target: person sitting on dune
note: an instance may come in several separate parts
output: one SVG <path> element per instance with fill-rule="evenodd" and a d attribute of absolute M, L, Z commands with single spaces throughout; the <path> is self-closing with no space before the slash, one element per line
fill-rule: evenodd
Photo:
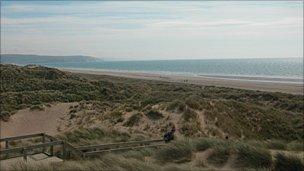
<path fill-rule="evenodd" d="M 164 138 L 165 142 L 171 142 L 169 141 L 174 140 L 175 127 L 173 124 L 171 131 L 170 131 L 166 133 L 165 132 Z"/>

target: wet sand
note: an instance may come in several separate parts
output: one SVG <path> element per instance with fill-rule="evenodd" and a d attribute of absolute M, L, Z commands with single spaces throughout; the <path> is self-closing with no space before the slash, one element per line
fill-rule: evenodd
<path fill-rule="evenodd" d="M 98 75 L 105 75 L 119 77 L 134 78 L 139 79 L 154 80 L 170 82 L 175 82 L 193 84 L 197 84 L 209 86 L 214 86 L 235 88 L 244 89 L 265 91 L 274 92 L 280 92 L 294 94 L 299 94 L 303 95 L 303 82 L 297 82 L 293 79 L 274 79 L 266 78 L 260 79 L 258 78 L 254 79 L 250 78 L 246 79 L 248 77 L 239 78 L 241 77 L 223 76 L 225 77 L 206 75 L 195 76 L 177 75 L 168 75 L 164 74 L 144 73 L 134 72 L 112 71 L 92 70 L 72 69 L 61 69 L 63 70 L 75 73 L 91 74 Z"/>

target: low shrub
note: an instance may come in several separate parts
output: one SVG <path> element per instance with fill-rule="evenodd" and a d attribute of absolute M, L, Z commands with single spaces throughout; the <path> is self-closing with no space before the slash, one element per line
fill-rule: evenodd
<path fill-rule="evenodd" d="M 304 151 L 304 142 L 302 141 L 293 141 L 289 143 L 288 143 L 286 148 L 287 150 L 296 151 Z"/>
<path fill-rule="evenodd" d="M 220 166 L 224 165 L 227 161 L 230 155 L 230 148 L 226 148 L 225 146 L 216 146 L 212 149 L 214 150 L 211 154 L 207 159 L 208 163 L 218 166 Z"/>
<path fill-rule="evenodd" d="M 267 143 L 265 141 L 255 140 L 248 140 L 250 141 L 246 141 L 245 143 L 252 146 L 260 148 L 268 148 Z"/>
<path fill-rule="evenodd" d="M 130 135 L 124 132 L 120 132 L 115 130 L 106 130 L 99 128 L 96 127 L 92 128 L 83 128 L 68 132 L 58 137 L 72 143 L 81 143 L 81 140 L 101 140 L 106 139 L 115 142 L 126 141 L 130 139 Z"/>
<path fill-rule="evenodd" d="M 5 111 L 1 111 L 0 116 L 0 120 L 7 122 L 9 120 L 10 114 L 9 112 Z"/>
<path fill-rule="evenodd" d="M 228 145 L 228 142 L 222 141 L 224 140 L 213 138 L 201 138 L 199 139 L 194 142 L 194 146 L 196 151 L 203 151 L 208 149 L 209 148 L 220 146 Z"/>
<path fill-rule="evenodd" d="M 197 101 L 197 99 L 192 98 L 188 98 L 187 100 L 186 98 L 185 104 L 191 108 L 197 110 L 201 110 L 202 107 L 201 106 Z"/>
<path fill-rule="evenodd" d="M 133 109 L 130 107 L 126 107 L 125 110 L 127 112 L 131 112 Z"/>
<path fill-rule="evenodd" d="M 154 109 L 150 110 L 145 114 L 149 119 L 154 120 L 158 120 L 164 117 L 162 113 L 156 110 L 152 110 Z"/>
<path fill-rule="evenodd" d="M 285 150 L 286 148 L 286 144 L 288 143 L 282 140 L 271 140 L 267 142 L 267 147 L 270 149 Z"/>
<path fill-rule="evenodd" d="M 190 121 L 188 122 L 183 122 L 183 123 L 180 129 L 180 133 L 188 137 L 194 136 L 201 130 L 200 123 L 199 121 L 195 121 L 191 122 Z"/>
<path fill-rule="evenodd" d="M 126 126 L 131 127 L 135 125 L 136 124 L 138 124 L 142 116 L 142 114 L 141 113 L 137 113 L 135 114 L 134 114 L 122 125 Z"/>
<path fill-rule="evenodd" d="M 182 118 L 183 116 L 183 120 L 187 122 L 188 121 L 194 121 L 198 119 L 198 114 L 196 112 L 189 108 L 187 108 L 183 113 Z"/>
<path fill-rule="evenodd" d="M 41 105 L 34 105 L 30 107 L 31 112 L 32 111 L 36 111 L 35 110 L 41 111 L 45 109 L 43 105 L 39 104 Z"/>
<path fill-rule="evenodd" d="M 148 156 L 149 156 L 149 157 L 153 155 L 154 150 L 150 148 L 145 148 L 147 149 L 133 150 L 127 151 L 122 154 L 122 156 L 124 156 L 126 158 L 134 158 L 139 160 L 144 161 L 144 158 Z"/>
<path fill-rule="evenodd" d="M 124 120 L 123 115 L 122 117 L 123 114 L 119 111 L 115 111 L 113 112 L 108 115 L 108 119 L 109 119 L 111 123 L 116 124 L 120 122 L 123 122 Z"/>
<path fill-rule="evenodd" d="M 192 145 L 188 142 L 179 142 L 181 143 L 176 143 L 165 147 L 156 152 L 155 157 L 158 161 L 163 162 L 171 162 L 180 163 L 187 162 L 191 161 L 192 155 Z"/>
<path fill-rule="evenodd" d="M 241 167 L 258 168 L 268 168 L 271 166 L 272 162 L 272 157 L 269 151 L 265 149 L 254 147 L 241 143 L 234 143 L 234 147 L 238 155 L 238 156 L 235 163 L 236 165 Z"/>
<path fill-rule="evenodd" d="M 81 128 L 83 129 L 78 129 L 71 132 L 69 132 L 65 133 L 63 138 L 70 142 L 76 142 L 80 140 L 81 139 L 85 139 L 89 140 L 98 139 L 105 137 L 106 134 L 104 130 L 97 128 L 91 128 L 87 129 Z"/>
<path fill-rule="evenodd" d="M 298 157 L 285 155 L 281 153 L 277 153 L 275 157 L 274 170 L 279 171 L 303 171 L 304 169 L 304 165 L 303 161 L 299 158 Z"/>
<path fill-rule="evenodd" d="M 169 103 L 166 109 L 168 111 L 174 111 L 176 110 L 178 112 L 183 112 L 185 110 L 186 106 L 186 104 L 178 100 L 176 100 L 174 101 Z"/>

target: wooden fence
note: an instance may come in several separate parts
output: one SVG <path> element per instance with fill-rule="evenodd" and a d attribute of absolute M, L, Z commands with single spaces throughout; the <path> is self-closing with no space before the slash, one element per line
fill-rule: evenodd
<path fill-rule="evenodd" d="M 140 141 L 123 142 L 93 145 L 81 146 L 75 147 L 69 143 L 65 141 L 60 140 L 47 134 L 43 133 L 38 133 L 40 134 L 35 134 L 19 136 L 0 139 L 0 143 L 5 141 L 5 148 L 0 150 L 0 160 L 16 157 L 22 157 L 26 160 L 28 155 L 43 153 L 49 156 L 53 156 L 55 155 L 60 158 L 64 159 L 77 158 L 84 158 L 96 156 L 108 152 L 114 152 L 119 151 L 132 150 L 144 148 L 156 148 L 165 145 L 164 141 L 161 139 L 156 140 Z M 37 138 L 41 139 L 38 144 L 33 144 L 25 146 L 17 147 L 10 147 L 10 143 L 17 140 L 32 139 Z M 54 152 L 54 146 L 58 146 L 59 151 Z"/>

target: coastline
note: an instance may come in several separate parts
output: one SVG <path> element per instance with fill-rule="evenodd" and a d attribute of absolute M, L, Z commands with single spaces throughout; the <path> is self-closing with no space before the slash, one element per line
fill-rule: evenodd
<path fill-rule="evenodd" d="M 260 79 L 258 80 L 254 79 L 251 77 L 228 76 L 206 75 L 200 75 L 196 76 L 186 75 L 162 74 L 151 73 L 135 72 L 113 71 L 105 70 L 83 69 L 74 69 L 60 68 L 60 70 L 66 71 L 74 73 L 86 74 L 101 75 L 105 75 L 119 77 L 131 78 L 138 79 L 153 80 L 171 82 L 183 83 L 192 84 L 196 84 L 208 86 L 214 86 L 234 88 L 243 89 L 264 91 L 273 92 L 279 92 L 293 94 L 303 95 L 303 82 L 291 82 L 295 79 L 286 79 L 280 78 L 272 80 L 267 78 L 255 77 Z"/>

